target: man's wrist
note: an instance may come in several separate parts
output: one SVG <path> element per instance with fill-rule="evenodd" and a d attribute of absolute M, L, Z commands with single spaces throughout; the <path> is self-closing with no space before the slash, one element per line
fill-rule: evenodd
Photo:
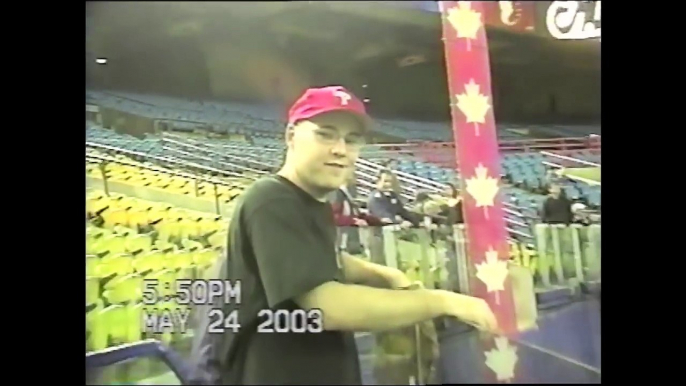
<path fill-rule="evenodd" d="M 449 299 L 445 295 L 443 290 L 422 289 L 418 291 L 422 291 L 426 292 L 428 312 L 434 317 L 438 317 L 447 315 L 448 306 Z"/>

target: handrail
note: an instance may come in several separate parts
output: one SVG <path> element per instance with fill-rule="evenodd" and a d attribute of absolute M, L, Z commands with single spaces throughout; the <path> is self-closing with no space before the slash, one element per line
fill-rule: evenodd
<path fill-rule="evenodd" d="M 237 177 L 245 177 L 236 173 L 220 170 L 187 161 L 178 161 L 165 157 L 158 157 L 138 152 L 125 150 L 105 145 L 94 144 L 87 142 L 87 146 L 93 145 L 110 150 L 142 157 L 158 160 L 164 162 L 170 162 L 193 167 L 203 170 L 209 170 L 231 175 Z M 382 166 L 363 159 L 358 159 L 360 169 L 376 171 L 383 169 Z M 522 213 L 516 210 L 510 209 L 512 207 L 517 208 L 513 204 L 503 201 L 503 211 L 521 218 L 525 217 Z M 362 188 L 361 192 L 365 191 L 369 194 L 374 188 L 374 184 L 360 179 L 360 183 L 368 188 Z M 513 234 L 517 234 L 523 237 L 530 237 L 530 235 L 506 227 L 507 231 Z M 505 218 L 506 224 L 525 225 L 527 224 L 509 218 Z M 414 200 L 413 196 L 401 193 L 401 197 L 410 200 Z M 447 185 L 428 180 L 432 185 L 447 187 Z M 435 186 L 431 188 L 435 191 L 440 191 L 441 189 Z M 406 188 L 408 190 L 416 193 L 416 189 Z M 411 177 L 420 178 L 406 173 L 402 173 Z M 404 180 L 417 183 L 410 178 Z M 195 157 L 204 158 L 208 158 L 190 154 Z M 252 180 L 257 178 L 250 177 Z M 204 150 L 202 148 L 197 149 Z"/>
<path fill-rule="evenodd" d="M 266 174 L 266 172 L 230 163 L 219 161 L 215 161 L 210 158 L 180 150 L 164 146 L 163 150 L 176 153 L 190 157 L 201 159 L 208 162 L 215 162 L 221 165 L 226 165 L 231 168 L 236 168 L 248 172 L 260 174 Z"/>
<path fill-rule="evenodd" d="M 224 174 L 233 177 L 256 179 L 251 176 L 248 176 L 211 167 L 187 161 L 178 160 L 167 157 L 160 157 L 144 153 L 128 150 L 106 145 L 90 142 L 86 142 L 86 146 L 98 149 L 98 148 L 134 156 L 147 158 L 153 160 L 161 162 L 165 162 L 198 169 L 210 172 Z"/>
<path fill-rule="evenodd" d="M 446 189 L 448 185 L 427 179 L 404 172 L 400 171 L 393 171 L 400 181 L 412 184 L 434 192 L 440 192 Z M 356 167 L 361 171 L 366 171 L 372 175 L 364 175 L 373 178 L 375 174 L 385 168 L 380 165 L 362 158 L 357 158 Z M 525 217 L 516 205 L 503 200 L 502 204 L 504 212 L 521 218 Z M 410 200 L 414 199 L 418 190 L 410 186 L 404 186 L 402 189 L 414 194 L 407 194 L 400 192 L 401 197 Z M 361 180 L 362 185 L 368 186 L 372 191 L 375 187 L 374 184 Z M 211 151 L 199 146 L 192 146 L 200 151 Z M 508 222 L 513 222 L 514 220 L 507 219 Z M 203 144 L 209 148 L 209 144 Z M 174 142 L 182 144 L 181 142 L 175 141 Z"/>
<path fill-rule="evenodd" d="M 261 162 L 243 158 L 232 155 L 219 153 L 212 150 L 206 149 L 190 144 L 177 141 L 163 137 L 161 142 L 168 142 L 189 148 L 194 149 L 205 151 L 211 154 L 243 162 L 251 163 L 270 169 L 274 168 L 272 166 Z M 244 167 L 240 167 L 251 171 L 258 172 L 255 170 L 250 168 Z"/>
<path fill-rule="evenodd" d="M 575 162 L 584 165 L 594 167 L 601 167 L 601 164 L 575 158 L 556 154 L 544 151 L 543 151 L 539 153 L 541 154 L 550 157 L 554 158 L 558 158 L 564 160 Z"/>
<path fill-rule="evenodd" d="M 140 164 L 125 160 L 116 159 L 116 158 L 104 155 L 90 154 L 86 154 L 86 159 L 94 159 L 107 162 L 120 164 L 128 166 L 136 167 L 170 175 L 177 176 L 210 183 L 219 185 L 223 185 L 233 187 L 234 185 L 228 182 L 213 178 L 199 175 L 195 175 L 183 172 L 175 171 L 169 169 L 148 165 Z"/>
<path fill-rule="evenodd" d="M 188 141 L 188 142 L 215 148 L 231 149 L 242 150 L 250 150 L 269 151 L 271 152 L 276 151 L 280 152 L 283 149 L 277 149 L 262 147 L 257 147 L 248 145 L 244 146 L 240 145 L 230 145 L 222 143 L 208 143 L 199 141 L 192 138 L 183 138 L 177 135 L 167 132 L 163 132 L 163 141 L 165 136 L 176 138 Z"/>
<path fill-rule="evenodd" d="M 524 139 L 499 140 L 499 147 L 501 151 L 530 151 L 539 148 L 544 148 L 553 150 L 575 148 L 576 150 L 589 149 L 599 145 L 600 137 L 567 137 L 563 138 Z M 443 141 L 439 142 L 425 141 L 409 141 L 406 143 L 376 144 L 376 150 L 383 151 L 411 151 L 420 149 L 433 148 L 436 150 L 454 150 L 454 142 L 447 142 Z"/>

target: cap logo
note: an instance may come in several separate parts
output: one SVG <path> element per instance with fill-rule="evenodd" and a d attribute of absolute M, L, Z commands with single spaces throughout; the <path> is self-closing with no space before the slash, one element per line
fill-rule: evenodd
<path fill-rule="evenodd" d="M 343 91 L 337 90 L 333 92 L 334 96 L 340 99 L 340 104 L 344 106 L 348 104 L 349 100 L 352 98 L 351 95 Z"/>

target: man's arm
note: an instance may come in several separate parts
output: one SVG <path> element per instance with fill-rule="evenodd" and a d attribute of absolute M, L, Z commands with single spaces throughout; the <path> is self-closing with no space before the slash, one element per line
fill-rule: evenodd
<path fill-rule="evenodd" d="M 380 289 L 363 286 L 328 282 L 295 299 L 305 309 L 321 309 L 323 317 L 323 329 L 328 330 L 367 331 L 382 331 L 405 327 L 440 316 L 454 316 L 478 327 L 492 331 L 496 330 L 496 320 L 484 300 L 446 291 L 421 289 L 409 291 Z"/>
<path fill-rule="evenodd" d="M 494 328 L 495 320 L 486 303 L 480 299 L 440 290 L 399 291 L 378 289 L 364 286 L 343 284 L 336 281 L 338 271 L 334 247 L 321 242 L 318 235 L 303 226 L 303 220 L 296 200 L 283 199 L 272 201 L 251 214 L 248 219 L 251 243 L 254 250 L 258 268 L 270 308 L 277 308 L 290 299 L 305 309 L 317 308 L 322 310 L 325 329 L 361 331 L 393 329 L 442 315 L 451 315 L 488 328 Z"/>
<path fill-rule="evenodd" d="M 369 262 L 342 252 L 341 255 L 343 266 L 344 274 L 348 282 L 378 287 L 390 288 L 394 289 L 406 287 L 412 284 L 404 273 L 398 269 Z"/>
<path fill-rule="evenodd" d="M 375 216 L 368 214 L 364 213 L 360 213 L 359 218 L 365 221 L 370 226 L 382 226 L 386 224 L 379 218 Z"/>
<path fill-rule="evenodd" d="M 423 215 L 408 211 L 405 207 L 399 195 L 394 193 L 393 195 L 396 200 L 396 204 L 391 204 L 394 208 L 397 214 L 404 220 L 410 222 L 414 226 L 418 226 L 421 222 Z"/>

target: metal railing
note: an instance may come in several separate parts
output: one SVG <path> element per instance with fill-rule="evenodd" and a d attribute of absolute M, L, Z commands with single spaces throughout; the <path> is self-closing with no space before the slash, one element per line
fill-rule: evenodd
<path fill-rule="evenodd" d="M 254 179 L 267 173 L 265 171 L 227 162 L 218 161 L 198 153 L 191 153 L 176 149 L 168 148 L 169 154 L 165 156 L 155 156 L 144 153 L 127 150 L 121 148 L 89 142 L 85 142 L 88 147 L 130 156 L 138 159 L 152 161 L 184 168 L 189 168 L 196 171 L 222 174 L 231 177 L 244 177 L 235 171 L 240 170 L 254 174 L 248 178 Z M 395 172 L 402 183 L 401 197 L 409 202 L 413 201 L 418 191 L 423 190 L 435 193 L 445 191 L 447 185 L 402 172 Z M 356 173 L 359 192 L 367 197 L 376 187 L 376 174 L 385 168 L 378 164 L 359 158 L 356 164 Z M 527 227 L 527 217 L 521 213 L 515 205 L 503 201 L 504 212 L 514 218 L 506 218 L 507 229 L 511 238 L 514 237 L 531 239 L 533 234 L 516 230 L 512 226 Z M 194 150 L 202 152 L 208 150 L 199 145 L 190 145 Z M 206 165 L 211 164 L 223 167 L 220 169 Z M 195 162 L 199 160 L 203 161 L 208 164 Z M 173 143 L 183 144 L 180 140 Z M 173 155 L 184 156 L 178 158 Z M 216 209 L 220 210 L 219 203 Z M 214 200 L 219 202 L 218 198 Z"/>
<path fill-rule="evenodd" d="M 419 191 L 427 191 L 431 193 L 442 193 L 449 185 L 400 171 L 393 171 L 401 183 L 401 189 L 400 196 L 408 202 L 412 202 Z M 377 174 L 386 168 L 381 165 L 359 157 L 356 163 L 356 173 L 359 192 L 366 196 L 375 189 Z M 222 156 L 222 154 L 217 152 L 212 145 L 174 135 L 169 136 L 175 139 L 162 139 L 178 145 L 189 147 L 197 151 L 206 152 L 213 155 Z M 515 217 L 519 220 L 509 218 L 505 219 L 509 226 L 528 226 L 526 217 L 517 206 L 507 201 L 503 201 L 503 209 L 506 214 Z M 531 237 L 530 233 L 520 232 L 508 226 L 508 232 L 519 237 Z M 265 167 L 275 171 L 281 165 L 259 163 Z M 230 148 L 234 150 L 244 149 L 247 154 L 253 147 L 241 147 L 237 145 Z M 209 157 L 204 157 L 196 154 L 186 153 L 186 157 L 203 158 L 209 162 Z M 247 160 L 249 158 L 224 155 L 229 158 Z M 177 154 L 183 154 L 176 150 Z"/>

